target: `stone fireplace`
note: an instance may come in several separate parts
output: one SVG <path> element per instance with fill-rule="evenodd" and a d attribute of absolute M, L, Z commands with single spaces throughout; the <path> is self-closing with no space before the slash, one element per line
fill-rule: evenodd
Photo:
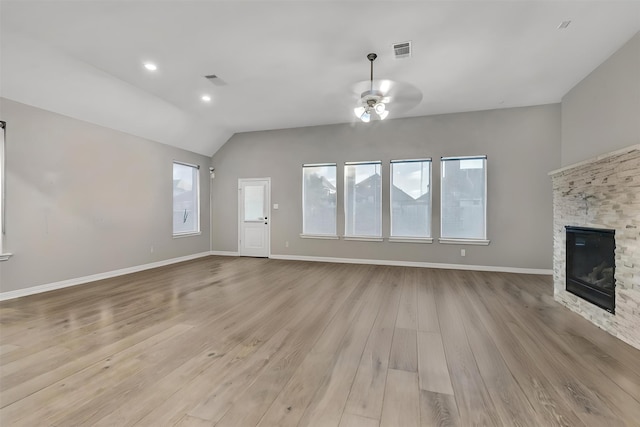
<path fill-rule="evenodd" d="M 554 229 L 554 298 L 559 302 L 603 329 L 640 350 L 640 144 L 557 170 L 550 173 L 553 185 Z M 590 230 L 606 231 L 616 238 L 611 244 L 615 254 L 612 266 L 608 260 L 595 260 L 594 253 L 602 247 L 608 247 L 602 237 L 592 237 Z M 576 267 L 572 266 L 567 270 L 567 256 L 572 263 L 574 255 L 567 253 L 567 234 L 573 242 L 569 241 L 569 249 L 587 258 Z M 588 291 L 600 285 L 602 293 L 593 293 L 591 298 L 574 291 L 578 282 Z M 603 298 L 607 291 L 613 293 L 614 305 L 607 306 Z M 567 230 L 578 230 L 578 242 L 573 234 Z M 614 275 L 613 286 L 609 285 L 609 274 Z M 590 250 L 582 246 L 592 244 Z"/>

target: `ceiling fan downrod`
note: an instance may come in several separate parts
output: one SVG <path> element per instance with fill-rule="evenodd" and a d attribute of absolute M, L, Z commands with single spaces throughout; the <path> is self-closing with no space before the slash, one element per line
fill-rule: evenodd
<path fill-rule="evenodd" d="M 373 53 L 369 53 L 367 56 L 367 58 L 370 62 L 370 90 L 373 91 L 373 63 L 376 58 L 377 58 L 377 54 Z"/>

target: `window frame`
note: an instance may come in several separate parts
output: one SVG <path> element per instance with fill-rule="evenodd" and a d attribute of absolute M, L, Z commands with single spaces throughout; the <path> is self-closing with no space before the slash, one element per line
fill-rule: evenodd
<path fill-rule="evenodd" d="M 172 193 L 172 218 L 171 222 L 172 226 L 172 237 L 177 238 L 201 235 L 201 212 L 200 189 L 200 166 L 196 164 L 193 164 L 176 160 L 173 160 L 172 165 L 172 180 L 175 165 L 186 166 L 195 169 L 195 173 L 196 181 L 195 185 L 191 184 L 195 187 L 196 199 L 197 222 L 195 231 L 175 232 L 173 221 L 174 207 L 174 197 Z"/>
<path fill-rule="evenodd" d="M 438 239 L 439 243 L 446 244 L 484 245 L 489 245 L 490 241 L 488 238 L 488 219 L 487 215 L 488 197 L 488 162 L 487 155 L 474 155 L 472 156 L 459 156 L 441 157 L 440 166 L 440 238 Z M 484 218 L 484 234 L 483 238 L 463 238 L 455 237 L 455 238 L 443 236 L 443 216 L 444 205 L 443 200 L 444 195 L 443 186 L 444 182 L 443 175 L 445 171 L 444 162 L 458 160 L 473 160 L 475 159 L 480 159 L 484 161 L 484 207 L 483 205 L 484 210 L 483 214 Z"/>
<path fill-rule="evenodd" d="M 383 205 L 382 200 L 383 194 L 382 173 L 382 161 L 357 161 L 355 162 L 345 162 L 343 168 L 344 179 L 343 194 L 344 226 L 344 233 L 343 240 L 366 241 L 383 241 Z M 347 174 L 347 166 L 358 166 L 361 165 L 378 165 L 380 169 L 380 173 L 379 200 L 380 200 L 379 207 L 380 229 L 379 235 L 352 235 L 347 233 L 348 211 L 347 213 L 348 204 L 346 199 L 348 194 L 347 187 L 348 183 Z"/>
<path fill-rule="evenodd" d="M 338 239 L 338 225 L 337 221 L 338 203 L 338 170 L 337 163 L 327 162 L 329 163 L 318 163 L 302 164 L 302 169 L 302 232 L 300 235 L 301 238 L 330 239 Z M 336 204 L 335 215 L 335 228 L 333 233 L 331 234 L 305 233 L 305 176 L 304 172 L 306 167 L 310 168 L 315 167 L 335 167 L 336 183 L 335 187 L 336 191 L 335 200 Z"/>
<path fill-rule="evenodd" d="M 0 135 L 0 261 L 6 261 L 11 257 L 11 253 L 5 253 L 4 248 L 6 228 L 6 121 L 0 121 L 0 131 L 2 135 Z"/>
<path fill-rule="evenodd" d="M 389 194 L 389 211 L 390 225 L 388 242 L 406 243 L 433 243 L 433 162 L 431 157 L 426 157 L 424 158 L 391 160 L 390 165 Z M 429 198 L 428 221 L 428 226 L 429 236 L 419 236 L 421 237 L 394 235 L 393 232 L 393 181 L 394 177 L 393 168 L 393 164 L 404 163 L 423 163 L 428 161 L 429 165 Z"/>

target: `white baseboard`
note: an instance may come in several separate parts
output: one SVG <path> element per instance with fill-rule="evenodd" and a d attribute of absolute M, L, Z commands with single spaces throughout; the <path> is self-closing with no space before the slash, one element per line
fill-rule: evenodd
<path fill-rule="evenodd" d="M 239 256 L 239 252 L 227 251 L 213 251 L 213 250 L 209 252 L 211 255 L 224 256 Z"/>
<path fill-rule="evenodd" d="M 125 268 L 102 273 L 55 282 L 7 292 L 0 292 L 0 301 L 12 299 L 73 286 L 79 285 L 96 281 L 146 270 L 186 261 L 212 255 L 212 252 L 203 252 L 181 257 Z"/>
<path fill-rule="evenodd" d="M 7 292 L 0 292 L 0 301 L 8 300 L 49 291 L 65 288 L 137 272 L 212 255 L 223 256 L 239 256 L 238 252 L 226 251 L 209 251 L 132 267 L 46 284 Z M 527 274 L 552 275 L 554 270 L 495 266 L 487 266 L 456 264 L 385 260 L 327 257 L 304 256 L 294 255 L 283 255 L 271 254 L 270 259 L 306 261 L 337 263 L 361 264 L 416 267 L 464 270 L 501 272 Z"/>
<path fill-rule="evenodd" d="M 553 274 L 553 269 L 538 269 L 511 267 L 474 265 L 439 263 L 387 260 L 361 259 L 326 257 L 304 256 L 292 255 L 276 255 L 272 254 L 270 258 L 274 259 L 307 261 L 337 263 L 362 264 L 414 267 L 463 270 L 501 272 L 526 274 L 549 275 Z"/>

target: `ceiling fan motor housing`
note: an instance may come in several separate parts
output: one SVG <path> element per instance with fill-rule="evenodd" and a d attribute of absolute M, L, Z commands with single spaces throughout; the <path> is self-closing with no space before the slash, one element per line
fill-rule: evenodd
<path fill-rule="evenodd" d="M 376 90 L 370 90 L 363 92 L 361 95 L 361 99 L 365 100 L 366 103 L 369 103 L 370 100 L 374 100 L 377 104 L 377 102 L 381 102 L 385 95 L 381 92 Z"/>

